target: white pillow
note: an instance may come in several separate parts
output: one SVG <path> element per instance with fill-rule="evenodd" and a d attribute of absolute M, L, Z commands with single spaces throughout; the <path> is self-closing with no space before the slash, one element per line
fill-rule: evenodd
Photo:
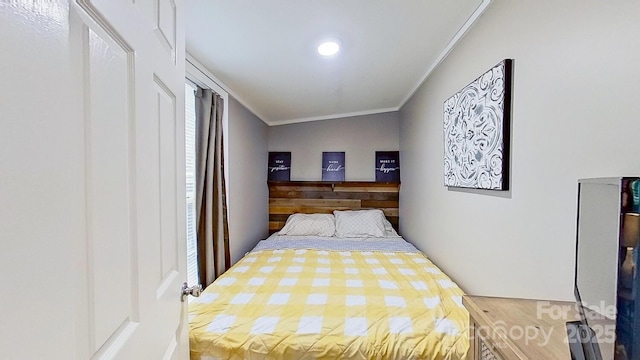
<path fill-rule="evenodd" d="M 280 235 L 307 236 L 315 236 L 332 237 L 335 233 L 335 217 L 331 214 L 301 214 L 293 214 L 289 216 L 283 228 L 279 232 Z"/>
<path fill-rule="evenodd" d="M 385 237 L 385 226 L 384 222 L 386 219 L 382 210 L 374 210 L 334 211 L 336 226 L 336 236 L 340 238 L 359 237 Z"/>
<path fill-rule="evenodd" d="M 393 227 L 393 226 L 385 217 L 384 221 L 385 233 L 385 237 L 399 237 L 398 233 L 397 233 Z"/>

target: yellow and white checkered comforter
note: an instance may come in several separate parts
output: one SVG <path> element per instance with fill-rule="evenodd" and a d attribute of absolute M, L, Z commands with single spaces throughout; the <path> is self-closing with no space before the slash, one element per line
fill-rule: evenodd
<path fill-rule="evenodd" d="M 202 295 L 189 304 L 191 360 L 241 359 L 465 359 L 469 348 L 468 331 L 468 314 L 462 305 L 462 290 L 423 255 L 401 239 L 370 240 L 355 242 L 350 240 L 281 241 L 282 246 L 260 247 L 264 241 L 204 291 Z M 401 251 L 380 247 L 381 242 L 402 242 L 408 245 Z"/>

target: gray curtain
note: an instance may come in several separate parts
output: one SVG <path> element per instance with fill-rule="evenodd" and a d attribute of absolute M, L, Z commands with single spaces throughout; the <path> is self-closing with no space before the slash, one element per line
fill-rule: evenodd
<path fill-rule="evenodd" d="M 224 164 L 222 118 L 224 107 L 223 99 L 216 93 L 208 89 L 197 88 L 196 97 L 196 214 L 198 221 L 198 253 L 199 273 L 201 284 L 206 287 L 229 268 L 230 264 L 226 198 L 224 175 Z"/>

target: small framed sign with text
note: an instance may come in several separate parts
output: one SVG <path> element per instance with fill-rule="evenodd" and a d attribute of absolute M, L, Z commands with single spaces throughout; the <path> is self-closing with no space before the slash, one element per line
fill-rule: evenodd
<path fill-rule="evenodd" d="M 291 159 L 291 152 L 269 152 L 268 165 L 268 181 L 290 181 Z"/>
<path fill-rule="evenodd" d="M 375 163 L 375 182 L 400 182 L 400 172 L 399 151 L 376 151 L 375 156 L 376 156 Z"/>
<path fill-rule="evenodd" d="M 322 181 L 345 181 L 345 152 L 323 152 L 322 163 Z"/>

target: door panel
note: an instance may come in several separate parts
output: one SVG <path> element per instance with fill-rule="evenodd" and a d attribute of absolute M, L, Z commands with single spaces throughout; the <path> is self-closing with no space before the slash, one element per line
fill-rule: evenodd
<path fill-rule="evenodd" d="M 172 60 L 175 60 L 176 30 L 176 3 L 172 0 L 155 0 L 154 2 L 156 15 L 155 18 L 154 31 L 163 46 Z"/>
<path fill-rule="evenodd" d="M 86 178 L 87 249 L 89 257 L 88 270 L 89 327 L 91 352 L 110 352 L 110 346 L 116 346 L 123 341 L 123 337 L 131 333 L 138 319 L 138 281 L 136 263 L 137 243 L 134 232 L 136 203 L 134 194 L 135 168 L 135 140 L 132 133 L 134 119 L 131 113 L 131 107 L 134 101 L 131 91 L 133 84 L 132 71 L 130 67 L 132 54 L 106 33 L 100 34 L 84 26 L 85 52 L 86 86 L 85 90 Z"/>
<path fill-rule="evenodd" d="M 114 359 L 122 360 L 187 359 L 186 305 L 180 301 L 181 285 L 186 280 L 185 247 L 184 128 L 184 27 L 181 1 L 100 0 L 92 1 L 49 0 L 45 1 L 0 1 L 0 80 L 0 119 L 0 168 L 1 220 L 0 278 L 7 285 L 0 299 L 2 324 L 11 324 L 0 338 L 0 357 L 59 360 Z"/>
<path fill-rule="evenodd" d="M 181 285 L 186 279 L 184 159 L 184 88 L 184 31 L 179 31 L 177 18 L 180 2 L 153 8 L 135 1 L 77 1 L 78 15 L 88 33 L 84 73 L 86 153 L 87 226 L 88 282 L 89 357 L 99 359 L 187 359 L 185 319 L 186 307 L 181 301 Z M 163 37 L 158 36 L 159 27 L 163 28 Z M 175 49 L 181 49 L 180 56 L 176 56 Z"/>
<path fill-rule="evenodd" d="M 159 130 L 159 155 L 161 160 L 160 165 L 160 181 L 161 237 L 158 239 L 161 251 L 161 258 L 160 267 L 161 283 L 173 276 L 178 269 L 178 262 L 177 245 L 175 240 L 178 236 L 177 229 L 177 202 L 175 190 L 177 186 L 176 151 L 176 113 L 176 97 L 159 78 L 155 76 L 156 105 L 157 111 L 156 117 Z"/>

